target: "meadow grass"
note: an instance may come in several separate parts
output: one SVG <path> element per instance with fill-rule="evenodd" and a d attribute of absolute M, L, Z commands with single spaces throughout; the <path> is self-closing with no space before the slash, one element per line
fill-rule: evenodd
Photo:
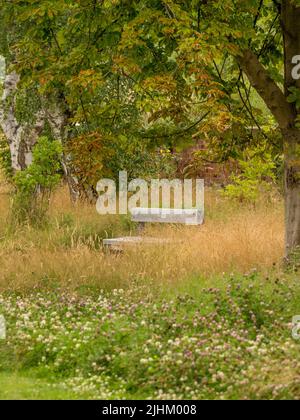
<path fill-rule="evenodd" d="M 261 202 L 254 206 L 236 205 L 224 199 L 218 191 L 208 190 L 206 200 L 206 224 L 201 227 L 148 227 L 145 235 L 173 238 L 173 245 L 155 247 L 147 246 L 129 248 L 121 255 L 109 254 L 102 249 L 102 238 L 135 233 L 135 227 L 127 217 L 99 216 L 92 205 L 72 206 L 64 187 L 52 198 L 49 221 L 42 230 L 26 226 L 11 229 L 9 222 L 9 188 L 2 185 L 0 192 L 0 312 L 7 320 L 8 339 L 0 342 L 0 398 L 27 399 L 98 399 L 165 398 L 194 399 L 300 399 L 300 372 L 299 343 L 291 338 L 291 320 L 300 310 L 300 293 L 297 271 L 286 273 L 281 265 L 284 253 L 283 208 L 281 198 L 276 198 L 270 203 Z"/>
<path fill-rule="evenodd" d="M 237 207 L 224 199 L 216 191 L 208 192 L 206 199 L 206 222 L 202 227 L 153 226 L 147 227 L 146 235 L 157 237 L 167 237 L 173 239 L 173 245 L 161 246 L 149 246 L 128 248 L 122 256 L 110 255 L 102 251 L 102 239 L 122 235 L 136 234 L 135 227 L 128 216 L 99 216 L 93 205 L 78 204 L 75 208 L 71 205 L 66 190 L 62 189 L 54 197 L 51 204 L 51 214 L 48 225 L 41 230 L 23 226 L 10 232 L 8 221 L 8 198 L 6 194 L 0 195 L 0 216 L 1 220 L 0 239 L 0 260 L 1 268 L 0 291 L 39 288 L 50 284 L 67 288 L 92 287 L 111 289 L 122 287 L 128 287 L 132 284 L 157 284 L 161 286 L 174 286 L 196 276 L 209 278 L 232 272 L 244 273 L 252 269 L 267 270 L 281 263 L 284 251 L 283 218 L 282 204 L 279 200 L 271 204 L 260 203 L 256 208 L 243 206 Z"/>

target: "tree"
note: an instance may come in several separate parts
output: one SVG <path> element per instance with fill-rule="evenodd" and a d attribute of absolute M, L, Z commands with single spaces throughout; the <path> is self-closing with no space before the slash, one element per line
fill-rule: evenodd
<path fill-rule="evenodd" d="M 89 140 L 93 135 L 95 141 L 90 143 L 97 149 L 101 146 L 96 140 L 105 137 L 109 139 L 111 135 L 124 137 L 124 130 L 128 131 L 137 119 L 134 94 L 131 88 L 132 81 L 116 71 L 113 58 L 120 40 L 123 27 L 131 12 L 130 1 L 115 2 L 103 1 L 75 1 L 69 0 L 17 1 L 13 3 L 3 0 L 1 4 L 1 26 L 5 28 L 5 34 L 0 41 L 1 50 L 7 61 L 8 67 L 7 79 L 11 80 L 11 71 L 19 81 L 17 96 L 22 91 L 27 99 L 33 91 L 35 97 L 40 99 L 40 106 L 35 115 L 43 114 L 43 128 L 47 122 L 55 139 L 60 138 L 64 145 L 66 154 L 63 164 L 72 191 L 76 180 L 72 173 L 77 174 L 77 166 L 69 152 L 76 141 L 80 143 L 84 134 Z M 11 114 L 16 113 L 11 91 L 5 95 L 4 99 L 10 99 Z M 11 144 L 8 134 L 15 133 L 14 127 L 8 130 L 9 121 L 3 125 Z M 89 197 L 89 189 L 84 182 L 83 188 Z M 30 121 L 30 127 L 34 127 L 35 121 Z M 20 143 L 14 134 L 14 142 Z M 3 108 L 2 117 L 7 115 Z"/>
<path fill-rule="evenodd" d="M 252 108 L 250 93 L 252 88 L 259 94 L 272 114 L 282 134 L 282 139 L 277 145 L 283 151 L 285 159 L 286 246 L 287 256 L 300 246 L 300 127 L 298 118 L 300 102 L 300 78 L 295 67 L 300 61 L 300 0 L 252 0 L 237 2 L 230 0 L 195 1 L 175 0 L 166 1 L 144 1 L 138 17 L 133 20 L 123 35 L 125 45 L 124 52 L 139 62 L 144 61 L 138 59 L 137 50 L 139 44 L 145 50 L 173 44 L 174 51 L 173 56 L 177 61 L 185 75 L 193 73 L 193 80 L 200 80 L 201 96 L 212 88 L 213 80 L 217 85 L 217 89 L 222 92 L 215 95 L 214 106 L 226 105 L 228 112 L 233 113 L 232 102 L 234 91 L 238 90 L 243 103 L 242 110 L 247 111 L 258 126 L 257 119 Z M 135 40 L 135 50 L 125 47 L 128 39 Z M 156 26 L 155 35 L 150 34 L 149 26 Z M 227 75 L 230 67 L 234 75 L 235 81 Z M 156 23 L 152 23 L 154 14 Z M 152 47 L 149 39 L 152 36 Z M 247 76 L 246 82 L 243 75 Z"/>
<path fill-rule="evenodd" d="M 29 86 L 26 85 L 22 86 L 21 79 L 21 75 L 15 68 L 17 64 L 18 56 L 14 50 L 14 46 L 22 36 L 27 28 L 18 24 L 15 20 L 15 14 L 14 5 L 10 2 L 5 1 L 1 3 L 0 22 L 3 30 L 0 39 L 0 54 L 2 66 L 1 73 L 1 81 L 3 81 L 3 89 L 2 96 L 0 100 L 0 126 L 9 144 L 10 149 L 12 169 L 14 173 L 24 170 L 31 165 L 33 158 L 33 149 L 39 137 L 45 130 L 49 129 L 56 138 L 62 140 L 66 119 L 59 105 L 58 101 L 50 97 L 46 97 L 39 94 L 36 83 Z"/>
<path fill-rule="evenodd" d="M 66 0 L 44 1 L 16 1 L 12 7 L 10 2 L 3 1 L 3 18 L 6 23 L 9 45 L 7 56 L 14 50 L 14 59 L 10 66 L 20 75 L 19 89 L 34 89 L 45 104 L 44 108 L 49 112 L 49 99 L 64 112 L 67 129 L 67 138 L 63 140 L 68 156 L 68 167 L 75 173 L 81 188 L 87 196 L 91 198 L 96 177 L 101 175 L 102 158 L 98 154 L 109 149 L 102 144 L 110 144 L 112 149 L 105 159 L 110 159 L 118 145 L 121 151 L 127 143 L 138 144 L 140 140 L 147 146 L 135 148 L 145 156 L 146 148 L 157 144 L 155 133 L 148 137 L 144 136 L 147 107 L 151 107 L 155 99 L 151 92 L 151 86 L 145 88 L 131 76 L 138 71 L 138 66 L 119 51 L 120 43 L 125 26 L 137 15 L 136 4 L 128 0 L 108 1 Z M 172 90 L 174 83 L 164 84 L 165 79 L 161 78 L 160 83 L 168 93 Z M 89 153 L 78 159 L 78 150 L 85 150 Z M 87 162 L 85 173 L 81 170 L 83 162 Z M 104 166 L 111 169 L 116 166 L 109 164 Z M 175 118 L 179 119 L 179 113 L 177 109 Z M 159 101 L 163 102 L 161 93 Z M 81 147 L 85 141 L 86 147 Z"/>
<path fill-rule="evenodd" d="M 15 48 L 23 39 L 28 30 L 30 23 L 25 24 L 22 17 L 19 22 L 17 18 L 18 4 L 1 0 L 0 19 L 2 30 L 0 38 L 0 58 L 5 64 L 2 69 L 3 91 L 0 101 L 0 126 L 9 144 L 12 170 L 14 174 L 25 170 L 32 164 L 35 147 L 40 136 L 44 135 L 64 143 L 67 136 L 67 123 L 69 117 L 65 102 L 57 91 L 44 93 L 39 90 L 40 86 L 33 77 L 32 83 L 24 82 L 24 73 L 19 70 L 19 56 Z M 67 157 L 62 152 L 61 159 L 61 165 L 70 189 L 72 199 L 76 200 L 78 196 L 76 181 L 70 170 Z"/>
<path fill-rule="evenodd" d="M 293 78 L 295 62 L 295 57 L 299 56 L 300 46 L 300 3 L 295 1 L 288 0 L 280 2 L 275 2 L 280 17 L 282 34 L 282 47 L 284 54 L 284 85 L 282 90 L 269 75 L 267 71 L 259 61 L 257 55 L 250 49 L 244 50 L 242 56 L 237 59 L 248 78 L 251 84 L 261 96 L 274 116 L 279 126 L 283 136 L 283 146 L 285 158 L 285 191 L 286 213 L 286 241 L 287 255 L 300 245 L 300 131 L 298 121 L 300 90 L 300 83 L 299 78 Z"/>
<path fill-rule="evenodd" d="M 16 29 L 1 7 L 0 19 L 3 30 L 0 37 L 1 78 L 1 83 L 3 80 L 3 90 L 0 101 L 0 126 L 6 137 L 10 148 L 12 170 L 15 172 L 26 168 L 32 161 L 32 149 L 40 133 L 42 126 L 42 119 L 40 111 L 34 120 L 35 124 L 23 124 L 19 122 L 16 113 L 16 104 L 17 86 L 20 80 L 20 76 L 13 70 L 7 73 L 7 69 L 13 60 L 13 54 L 9 47 L 9 39 L 15 39 L 16 33 Z"/>

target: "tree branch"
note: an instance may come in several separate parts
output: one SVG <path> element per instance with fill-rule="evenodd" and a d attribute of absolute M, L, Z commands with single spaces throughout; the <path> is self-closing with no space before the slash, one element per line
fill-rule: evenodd
<path fill-rule="evenodd" d="M 212 111 L 207 111 L 204 115 L 190 126 L 183 129 L 179 131 L 174 132 L 170 134 L 168 134 L 157 136 L 158 135 L 153 136 L 149 136 L 143 135 L 143 138 L 150 139 L 157 138 L 161 139 L 166 138 L 170 138 L 174 137 L 187 133 L 192 130 L 200 124 L 204 119 L 210 115 Z"/>
<path fill-rule="evenodd" d="M 255 29 L 260 16 L 264 1 L 265 0 L 260 0 L 260 3 L 258 8 L 257 13 L 254 20 L 253 28 Z"/>
<path fill-rule="evenodd" d="M 283 92 L 275 82 L 268 74 L 266 70 L 252 51 L 248 49 L 244 51 L 243 55 L 237 57 L 238 63 L 248 78 L 251 84 L 256 90 L 262 98 L 276 119 L 281 129 L 285 129 L 293 127 L 296 116 L 294 110 L 293 106 L 289 104 Z"/>

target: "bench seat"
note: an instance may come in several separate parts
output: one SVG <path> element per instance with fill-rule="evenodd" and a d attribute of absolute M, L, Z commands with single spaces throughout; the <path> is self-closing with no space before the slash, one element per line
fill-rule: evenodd
<path fill-rule="evenodd" d="M 163 223 L 174 224 L 197 225 L 203 225 L 204 216 L 203 211 L 196 209 L 175 209 L 153 208 L 133 208 L 131 211 L 132 221 L 138 223 Z"/>
<path fill-rule="evenodd" d="M 135 246 L 143 244 L 150 245 L 158 245 L 171 244 L 172 242 L 171 240 L 167 239 L 156 238 L 139 236 L 135 237 L 131 236 L 133 237 L 123 237 L 103 240 L 103 246 L 112 250 L 119 251 L 123 250 L 124 247 Z"/>

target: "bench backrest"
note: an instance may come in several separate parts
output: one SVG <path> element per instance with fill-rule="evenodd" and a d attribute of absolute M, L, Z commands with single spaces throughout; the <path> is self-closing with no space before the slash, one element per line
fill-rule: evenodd
<path fill-rule="evenodd" d="M 150 208 L 131 208 L 132 221 L 139 223 L 165 223 L 174 224 L 197 225 L 202 225 L 204 222 L 204 211 L 197 209 L 172 209 Z"/>

